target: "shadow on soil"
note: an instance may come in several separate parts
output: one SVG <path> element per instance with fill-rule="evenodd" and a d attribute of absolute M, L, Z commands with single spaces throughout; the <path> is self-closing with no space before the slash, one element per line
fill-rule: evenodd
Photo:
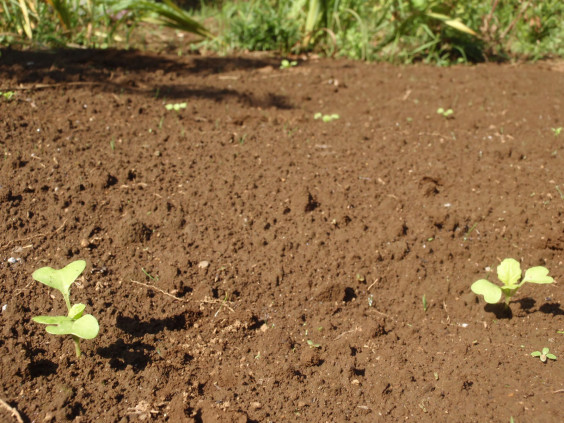
<path fill-rule="evenodd" d="M 545 303 L 538 308 L 538 310 L 532 310 L 535 306 L 536 302 L 533 298 L 528 297 L 512 301 L 512 303 L 519 304 L 521 310 L 528 314 L 539 312 L 546 314 L 552 314 L 553 316 L 564 315 L 564 311 L 558 303 Z M 504 303 L 500 303 L 496 304 L 486 304 L 484 308 L 486 312 L 494 313 L 497 319 L 510 319 L 513 317 L 513 313 L 511 309 L 506 307 Z"/>
<path fill-rule="evenodd" d="M 14 77 L 14 66 L 19 67 L 17 75 L 17 84 L 23 84 L 24 88 L 0 85 L 1 91 L 30 88 L 37 89 L 47 89 L 57 87 L 63 87 L 71 89 L 83 86 L 101 86 L 105 91 L 124 92 L 149 96 L 165 96 L 170 99 L 206 98 L 220 102 L 228 98 L 234 98 L 253 107 L 273 107 L 279 109 L 289 109 L 293 108 L 288 99 L 273 92 L 263 97 L 257 97 L 251 93 L 200 84 L 204 79 L 198 79 L 192 84 L 152 85 L 152 72 L 173 73 L 175 79 L 192 75 L 202 76 L 213 75 L 242 70 L 248 71 L 277 65 L 277 60 L 268 58 L 220 57 L 184 58 L 172 59 L 162 56 L 130 50 L 78 50 L 74 49 L 50 51 L 20 51 L 8 49 L 0 49 L 0 78 L 8 80 Z M 114 71 L 122 76 L 115 78 Z"/>
<path fill-rule="evenodd" d="M 116 322 L 116 327 L 134 337 L 141 337 L 147 334 L 156 334 L 161 332 L 165 329 L 173 331 L 182 330 L 192 325 L 198 317 L 198 313 L 190 312 L 186 312 L 162 319 L 153 319 L 153 318 L 146 322 L 141 321 L 137 316 L 133 317 L 118 315 Z"/>
<path fill-rule="evenodd" d="M 129 366 L 133 368 L 135 372 L 145 369 L 150 360 L 150 352 L 154 351 L 155 347 L 138 341 L 130 343 L 126 343 L 123 339 L 118 339 L 117 341 L 106 347 L 97 348 L 97 352 L 100 356 L 110 360 L 110 367 L 115 370 L 122 370 Z"/>

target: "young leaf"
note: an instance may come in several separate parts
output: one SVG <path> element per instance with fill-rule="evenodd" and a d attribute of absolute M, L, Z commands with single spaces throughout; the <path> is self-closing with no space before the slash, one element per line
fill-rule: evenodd
<path fill-rule="evenodd" d="M 473 283 L 471 287 L 471 291 L 478 295 L 482 295 L 485 301 L 490 304 L 494 304 L 498 302 L 502 295 L 502 291 L 500 287 L 484 279 L 482 279 Z"/>
<path fill-rule="evenodd" d="M 71 321 L 73 320 L 69 317 L 65 316 L 37 316 L 32 318 L 33 321 L 37 323 L 51 325 L 57 325 L 61 324 L 65 322 Z"/>
<path fill-rule="evenodd" d="M 549 271 L 546 267 L 538 266 L 534 267 L 528 269 L 525 273 L 523 280 L 523 282 L 528 282 L 540 284 L 546 284 L 553 283 L 554 279 L 548 275 Z"/>
<path fill-rule="evenodd" d="M 73 335 L 85 339 L 92 339 L 96 337 L 99 331 L 99 325 L 96 319 L 91 315 L 85 315 L 77 320 L 73 320 L 69 318 L 63 318 L 66 319 L 55 325 L 46 326 L 46 331 L 51 334 L 62 335 Z"/>
<path fill-rule="evenodd" d="M 76 320 L 81 317 L 83 312 L 86 307 L 84 304 L 79 303 L 72 306 L 71 309 L 68 314 L 68 317 L 74 320 Z"/>
<path fill-rule="evenodd" d="M 77 260 L 58 270 L 50 267 L 44 267 L 37 270 L 32 274 L 33 279 L 40 282 L 61 292 L 65 298 L 68 296 L 70 286 L 82 272 L 86 266 L 86 262 L 83 260 Z"/>
<path fill-rule="evenodd" d="M 521 273 L 522 274 L 519 262 L 512 258 L 508 258 L 503 260 L 497 268 L 498 277 L 505 285 L 510 286 L 517 285 L 517 283 L 521 277 Z"/>

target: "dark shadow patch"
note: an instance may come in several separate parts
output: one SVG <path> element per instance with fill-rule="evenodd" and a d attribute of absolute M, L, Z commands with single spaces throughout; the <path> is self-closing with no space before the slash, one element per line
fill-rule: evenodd
<path fill-rule="evenodd" d="M 500 303 L 496 304 L 486 304 L 484 307 L 485 312 L 494 313 L 497 319 L 511 319 L 513 316 L 512 310 L 508 307 L 506 307 L 504 303 Z"/>
<path fill-rule="evenodd" d="M 46 359 L 41 359 L 37 360 L 33 360 L 28 366 L 27 369 L 31 378 L 34 378 L 42 376 L 48 376 L 56 373 L 58 368 L 58 364 Z"/>
<path fill-rule="evenodd" d="M 556 303 L 545 303 L 538 309 L 543 313 L 547 314 L 551 314 L 554 316 L 560 315 L 564 315 L 564 310 L 562 309 L 560 304 Z"/>
<path fill-rule="evenodd" d="M 145 369 L 150 360 L 150 357 L 148 353 L 154 351 L 155 347 L 141 342 L 125 343 L 123 339 L 118 339 L 117 341 L 107 347 L 101 347 L 97 349 L 97 353 L 102 357 L 110 360 L 110 367 L 114 370 L 124 370 L 127 366 L 131 366 L 135 372 Z"/>
<path fill-rule="evenodd" d="M 276 68 L 279 64 L 275 58 L 216 57 L 196 58 L 171 58 L 161 55 L 129 50 L 108 49 L 104 50 L 85 49 L 87 50 L 69 49 L 45 51 L 20 51 L 9 49 L 0 49 L 0 78 L 10 79 L 17 75 L 17 83 L 42 89 L 63 86 L 67 89 L 76 89 L 87 86 L 95 86 L 111 92 L 123 92 L 148 96 L 163 95 L 171 99 L 205 98 L 220 102 L 229 97 L 233 97 L 253 107 L 273 107 L 279 109 L 293 109 L 286 97 L 270 92 L 263 98 L 244 92 L 212 85 L 195 86 L 188 84 L 180 84 L 155 86 L 150 84 L 152 72 L 174 73 L 176 80 L 191 75 L 205 76 L 237 71 L 248 71 L 269 67 Z M 126 75 L 116 79 L 115 74 Z"/>
<path fill-rule="evenodd" d="M 153 318 L 146 322 L 141 321 L 138 316 L 130 317 L 119 314 L 116 321 L 116 326 L 121 330 L 135 337 L 140 337 L 146 334 L 156 334 L 163 331 L 165 329 L 173 331 L 183 330 L 192 325 L 197 318 L 198 313 L 190 312 L 185 312 L 180 314 L 162 319 L 153 319 Z"/>
<path fill-rule="evenodd" d="M 343 301 L 348 302 L 355 298 L 356 298 L 356 294 L 353 288 L 347 287 L 346 287 L 344 291 L 344 294 Z"/>
<path fill-rule="evenodd" d="M 511 302 L 515 303 L 519 303 L 521 310 L 526 311 L 524 312 L 530 313 L 530 310 L 535 306 L 536 302 L 535 300 L 529 297 L 528 297 L 517 300 Z"/>

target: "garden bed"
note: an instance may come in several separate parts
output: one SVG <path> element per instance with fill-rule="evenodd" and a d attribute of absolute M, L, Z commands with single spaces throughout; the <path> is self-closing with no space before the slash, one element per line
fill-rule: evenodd
<path fill-rule="evenodd" d="M 1 398 L 27 421 L 178 421 L 209 422 L 327 421 L 506 422 L 553 422 L 562 420 L 564 312 L 562 307 L 564 178 L 564 92 L 562 64 L 556 63 L 439 68 L 422 66 L 401 67 L 336 60 L 305 60 L 288 69 L 279 69 L 280 60 L 263 54 L 234 57 L 180 57 L 117 51 L 22 52 L 3 50 L 0 65 L 0 91 L 15 94 L 0 101 L 0 202 Z M 62 298 L 30 277 L 41 266 L 60 267 L 83 258 L 88 267 L 70 294 L 101 322 L 98 338 L 82 342 L 83 356 L 77 361 L 71 339 L 50 335 L 31 317 L 65 312 Z M 495 268 L 507 256 L 521 261 L 523 268 L 546 265 L 557 284 L 523 287 L 510 305 L 511 312 L 486 304 L 469 290 L 472 282 L 483 277 L 495 281 Z M 559 360 L 543 363 L 530 353 L 548 346 Z M 328 123 L 313 117 L 317 113 L 339 116 Z M 0 406 L 2 421 L 17 421 Z M 436 112 L 440 107 L 454 111 L 447 117 Z"/>

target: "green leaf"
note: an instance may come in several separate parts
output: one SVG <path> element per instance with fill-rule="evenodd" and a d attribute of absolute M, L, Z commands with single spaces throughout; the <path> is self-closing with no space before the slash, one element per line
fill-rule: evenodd
<path fill-rule="evenodd" d="M 73 335 L 85 339 L 92 339 L 96 337 L 99 331 L 99 325 L 97 321 L 93 316 L 88 314 L 83 316 L 77 320 L 73 320 L 69 318 L 64 318 L 68 320 L 61 321 L 58 325 L 47 326 L 46 331 L 51 334 L 60 335 Z"/>
<path fill-rule="evenodd" d="M 484 279 L 482 279 L 473 283 L 471 287 L 472 292 L 478 295 L 482 295 L 485 301 L 490 304 L 494 304 L 498 302 L 502 295 L 502 291 L 500 287 Z"/>
<path fill-rule="evenodd" d="M 545 347 L 542 349 L 542 354 L 545 355 L 548 353 L 549 353 L 549 348 Z"/>
<path fill-rule="evenodd" d="M 557 358 L 554 354 L 548 353 L 547 355 L 546 353 L 546 357 L 553 360 L 557 360 Z"/>
<path fill-rule="evenodd" d="M 71 319 L 76 320 L 81 317 L 83 312 L 86 307 L 84 304 L 79 303 L 72 306 L 71 310 L 69 311 L 68 315 Z"/>
<path fill-rule="evenodd" d="M 86 265 L 85 260 L 77 260 L 58 270 L 50 267 L 44 267 L 37 270 L 32 274 L 33 279 L 59 291 L 67 298 L 69 293 L 70 286 L 83 271 Z"/>
<path fill-rule="evenodd" d="M 498 277 L 506 286 L 512 286 L 517 285 L 517 283 L 521 277 L 521 273 L 522 274 L 519 262 L 512 258 L 508 258 L 503 260 L 501 264 L 497 267 L 497 271 Z"/>
<path fill-rule="evenodd" d="M 554 279 L 548 275 L 549 271 L 546 267 L 538 266 L 534 267 L 528 269 L 525 273 L 523 280 L 523 282 L 527 282 L 539 284 L 546 284 L 553 283 Z"/>
<path fill-rule="evenodd" d="M 65 322 L 72 322 L 72 318 L 65 316 L 36 316 L 31 319 L 37 323 L 52 325 L 57 325 L 61 324 Z"/>
<path fill-rule="evenodd" d="M 541 352 L 539 351 L 535 351 L 531 353 L 531 356 L 535 357 L 539 357 L 541 356 Z"/>

